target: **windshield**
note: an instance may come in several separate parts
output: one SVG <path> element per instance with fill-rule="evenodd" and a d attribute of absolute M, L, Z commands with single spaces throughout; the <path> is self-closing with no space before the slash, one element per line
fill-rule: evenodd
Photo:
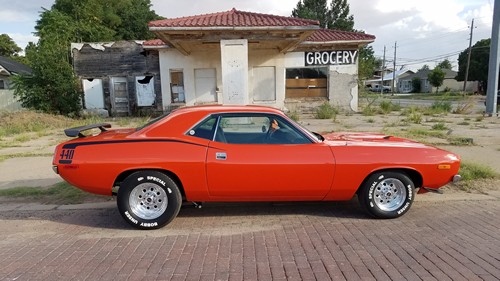
<path fill-rule="evenodd" d="M 158 117 L 152 119 L 148 122 L 145 124 L 141 126 L 136 129 L 138 131 L 143 129 L 161 120 L 170 114 L 170 112 L 165 114 L 164 114 Z"/>
<path fill-rule="evenodd" d="M 296 127 L 298 127 L 307 134 L 308 134 L 309 137 L 316 141 L 321 142 L 325 139 L 318 133 L 312 132 L 297 122 L 296 122 L 293 120 L 291 120 Z"/>

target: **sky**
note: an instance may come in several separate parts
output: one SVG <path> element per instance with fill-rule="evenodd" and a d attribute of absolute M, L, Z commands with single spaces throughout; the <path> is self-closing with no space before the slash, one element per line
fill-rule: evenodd
<path fill-rule="evenodd" d="M 473 44 L 479 40 L 491 37 L 491 29 L 494 0 L 357 0 L 348 0 L 350 7 L 350 13 L 354 16 L 355 28 L 376 36 L 375 42 L 371 44 L 377 57 L 382 58 L 386 45 L 386 66 L 392 66 L 396 49 L 396 69 L 405 68 L 416 70 L 426 63 L 432 68 L 438 63 L 446 58 L 450 60 L 456 71 L 458 67 L 457 54 L 468 47 L 471 21 L 474 17 Z M 225 11 L 235 8 L 239 10 L 276 15 L 289 16 L 299 0 L 163 0 L 152 0 L 153 8 L 157 14 L 169 18 Z M 23 49 L 28 42 L 38 40 L 33 34 L 36 21 L 43 8 L 50 9 L 55 0 L 26 0 L 20 1 L 0 0 L 0 34 L 6 33 Z"/>

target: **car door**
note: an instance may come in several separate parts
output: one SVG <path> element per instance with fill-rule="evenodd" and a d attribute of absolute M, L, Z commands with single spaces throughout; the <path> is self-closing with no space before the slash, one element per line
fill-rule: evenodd
<path fill-rule="evenodd" d="M 334 157 L 328 146 L 311 140 L 302 132 L 285 119 L 279 116 L 252 114 L 228 114 L 219 116 L 218 125 L 214 139 L 209 145 L 206 162 L 209 193 L 212 198 L 227 201 L 258 200 L 320 200 L 329 192 L 332 183 L 334 174 Z M 283 130 L 285 138 L 279 140 L 273 140 L 271 134 L 275 134 L 272 123 L 277 120 L 279 124 L 278 130 Z"/>

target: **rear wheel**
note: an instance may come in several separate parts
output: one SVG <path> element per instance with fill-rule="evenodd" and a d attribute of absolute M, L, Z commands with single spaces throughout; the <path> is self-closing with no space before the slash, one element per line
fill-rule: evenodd
<path fill-rule="evenodd" d="M 122 182 L 118 191 L 117 200 L 118 209 L 123 218 L 132 226 L 139 229 L 157 229 L 171 222 L 177 215 L 181 207 L 182 199 L 179 189 L 174 181 L 169 177 L 161 172 L 153 171 L 140 171 L 134 173 L 129 176 Z"/>
<path fill-rule="evenodd" d="M 386 171 L 384 172 L 378 172 L 372 175 L 365 181 L 358 194 L 360 203 L 367 213 L 377 218 L 386 218 L 386 219 L 399 217 L 408 211 L 413 202 L 415 193 L 414 190 L 414 183 L 404 172 Z"/>

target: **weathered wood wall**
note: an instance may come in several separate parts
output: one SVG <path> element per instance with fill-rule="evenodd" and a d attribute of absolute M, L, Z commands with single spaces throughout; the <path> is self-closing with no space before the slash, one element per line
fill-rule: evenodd
<path fill-rule="evenodd" d="M 105 103 L 105 105 L 111 115 L 116 115 L 111 105 L 110 80 L 111 77 L 126 77 L 129 97 L 130 113 L 136 115 L 161 112 L 163 107 L 162 104 L 161 85 L 159 61 L 159 55 L 157 51 L 153 50 L 144 50 L 142 45 L 133 41 L 120 41 L 112 43 L 84 44 L 78 48 L 73 47 L 72 51 L 73 59 L 73 65 L 75 73 L 80 79 L 102 79 Z M 146 108 L 137 106 L 135 83 L 135 76 L 154 75 L 154 86 L 156 97 L 154 106 Z"/>

